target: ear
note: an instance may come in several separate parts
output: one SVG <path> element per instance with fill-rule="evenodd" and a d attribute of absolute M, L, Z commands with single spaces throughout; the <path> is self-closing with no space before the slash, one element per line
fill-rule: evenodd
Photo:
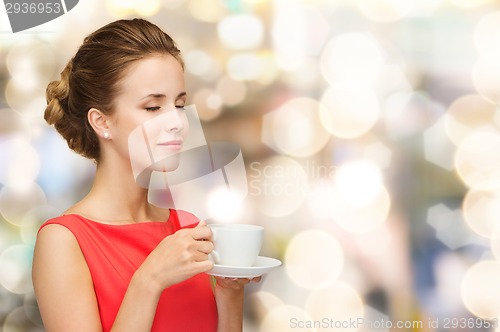
<path fill-rule="evenodd" d="M 107 116 L 104 114 L 99 110 L 95 108 L 91 108 L 88 112 L 87 116 L 90 124 L 96 133 L 97 136 L 106 139 L 110 139 L 111 137 L 109 131 L 109 127 L 107 121 Z"/>

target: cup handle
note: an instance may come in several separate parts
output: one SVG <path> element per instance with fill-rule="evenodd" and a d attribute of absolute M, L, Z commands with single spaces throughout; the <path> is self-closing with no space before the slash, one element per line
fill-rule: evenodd
<path fill-rule="evenodd" d="M 218 264 L 219 260 L 220 262 L 220 258 L 219 254 L 215 251 L 213 251 L 209 254 L 208 255 L 208 259 L 212 261 L 214 264 Z"/>
<path fill-rule="evenodd" d="M 208 254 L 208 259 L 214 263 L 214 264 L 218 264 L 219 261 L 220 263 L 220 257 L 218 253 L 214 250 L 212 250 L 212 252 Z M 216 237 L 216 233 L 212 228 L 212 239 L 211 237 L 212 242 L 214 242 Z"/>

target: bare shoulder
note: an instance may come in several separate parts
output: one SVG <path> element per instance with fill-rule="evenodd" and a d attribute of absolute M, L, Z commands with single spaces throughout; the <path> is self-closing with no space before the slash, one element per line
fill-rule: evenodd
<path fill-rule="evenodd" d="M 39 280 L 43 280 L 43 284 L 49 283 L 48 278 L 52 280 L 65 279 L 71 271 L 78 270 L 81 272 L 88 272 L 88 267 L 75 237 L 69 229 L 59 224 L 49 224 L 42 228 L 38 234 L 35 246 L 33 262 L 33 279 L 35 290 L 39 284 Z"/>
<path fill-rule="evenodd" d="M 93 282 L 87 264 L 76 239 L 70 230 L 60 224 L 48 224 L 39 231 L 35 247 L 33 262 L 33 285 L 44 324 L 47 329 L 53 331 L 97 331 L 101 330 L 96 298 L 93 289 Z"/>
<path fill-rule="evenodd" d="M 72 264 L 77 264 L 79 260 L 79 256 L 83 256 L 79 247 L 77 240 L 69 229 L 59 224 L 49 224 L 41 229 L 38 234 L 35 246 L 33 271 L 36 272 L 39 268 L 43 269 L 49 265 L 53 267 L 63 263 L 65 260 L 69 260 Z"/>

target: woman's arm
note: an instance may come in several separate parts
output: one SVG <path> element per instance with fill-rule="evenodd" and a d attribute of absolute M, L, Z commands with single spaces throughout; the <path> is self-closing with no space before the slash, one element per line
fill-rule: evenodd
<path fill-rule="evenodd" d="M 66 228 L 60 225 L 48 225 L 39 231 L 35 248 L 33 264 L 33 284 L 40 311 L 47 332 L 56 331 L 102 331 L 97 304 L 90 272 L 79 246 L 72 233 Z"/>
<path fill-rule="evenodd" d="M 33 268 L 33 281 L 36 295 L 46 331 L 83 331 L 87 332 L 102 331 L 97 302 L 89 269 L 79 246 L 72 233 L 61 225 L 48 225 L 39 232 L 35 249 Z M 213 265 L 208 259 L 208 254 L 213 248 L 211 241 L 199 241 L 210 237 L 210 231 L 203 222 L 197 228 L 181 230 L 163 240 L 147 258 L 133 276 L 125 295 L 111 331 L 150 331 L 160 295 L 165 288 L 189 278 L 199 273 L 209 271 Z"/>
<path fill-rule="evenodd" d="M 253 279 L 239 278 L 226 278 L 216 277 L 215 296 L 218 312 L 218 332 L 237 332 L 242 331 L 243 325 L 244 286 L 250 282 L 259 282 L 262 277 L 251 278 Z"/>

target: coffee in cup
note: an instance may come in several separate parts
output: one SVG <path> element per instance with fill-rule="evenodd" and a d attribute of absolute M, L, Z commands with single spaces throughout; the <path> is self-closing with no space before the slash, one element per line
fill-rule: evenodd
<path fill-rule="evenodd" d="M 214 249 L 210 255 L 215 264 L 228 266 L 245 267 L 251 267 L 254 263 L 260 252 L 263 239 L 263 232 L 264 228 L 260 226 L 248 224 L 210 224 L 209 226 L 212 231 L 212 240 L 214 245 Z"/>

